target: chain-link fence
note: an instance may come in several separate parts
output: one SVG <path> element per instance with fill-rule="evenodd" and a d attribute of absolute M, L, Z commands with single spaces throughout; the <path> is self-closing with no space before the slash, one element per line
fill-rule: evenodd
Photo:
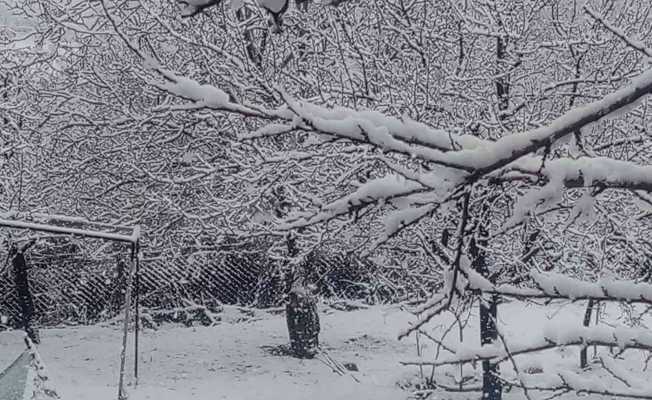
<path fill-rule="evenodd" d="M 145 249 L 140 261 L 140 302 L 144 307 L 154 309 L 172 309 L 196 304 L 216 309 L 220 304 L 235 304 L 268 307 L 282 304 L 284 288 L 279 262 L 272 259 L 263 252 L 197 251 L 182 255 L 169 253 L 154 253 Z M 118 315 L 123 304 L 126 276 L 128 269 L 125 251 L 108 253 L 100 251 L 89 253 L 73 246 L 59 245 L 56 249 L 40 247 L 30 250 L 27 255 L 29 282 L 35 308 L 35 323 L 43 327 L 66 323 L 87 324 L 110 319 Z M 367 260 L 325 252 L 313 255 L 307 262 L 308 281 L 313 283 L 319 295 L 328 298 L 361 299 L 371 303 L 392 301 L 406 296 L 409 291 L 410 273 L 407 269 L 382 267 Z M 9 258 L 0 268 L 0 315 L 8 317 L 8 325 L 18 322 L 19 310 L 11 265 Z"/>
<path fill-rule="evenodd" d="M 72 246 L 67 249 L 61 246 L 56 246 L 59 251 L 55 253 L 47 252 L 40 248 L 28 251 L 25 255 L 29 280 L 29 287 L 35 311 L 35 322 L 40 325 L 54 325 L 67 322 L 82 323 L 90 323 L 109 318 L 119 312 L 123 299 L 124 283 L 119 272 L 124 269 L 119 267 L 124 264 L 119 258 L 102 256 L 92 258 Z M 8 320 L 6 324 L 13 325 L 19 318 L 20 308 L 18 302 L 18 293 L 16 289 L 15 274 L 10 255 L 2 254 L 4 262 L 0 267 L 0 314 Z"/>

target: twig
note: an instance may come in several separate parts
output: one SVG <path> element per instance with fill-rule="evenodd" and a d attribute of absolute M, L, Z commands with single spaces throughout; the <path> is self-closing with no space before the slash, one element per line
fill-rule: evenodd
<path fill-rule="evenodd" d="M 515 360 L 509 349 L 504 336 L 500 331 L 497 321 L 494 318 L 494 324 L 496 328 L 496 332 L 499 337 L 507 355 L 511 363 L 517 378 L 521 384 L 521 387 L 523 391 L 525 396 L 528 400 L 532 400 L 532 399 L 528 391 L 528 389 L 522 380 L 521 375 L 518 368 Z"/>

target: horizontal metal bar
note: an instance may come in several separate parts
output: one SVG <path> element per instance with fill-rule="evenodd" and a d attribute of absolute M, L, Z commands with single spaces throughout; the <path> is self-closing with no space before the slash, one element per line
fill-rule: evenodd
<path fill-rule="evenodd" d="M 56 214 L 36 213 L 26 213 L 25 216 L 36 218 L 44 220 L 43 222 L 52 221 L 62 222 L 67 223 L 73 223 L 86 224 L 90 226 L 119 229 L 129 229 L 133 230 L 135 226 L 120 225 L 101 222 L 92 221 L 85 218 L 79 217 L 74 217 L 63 215 Z"/>
<path fill-rule="evenodd" d="M 138 226 L 134 227 L 133 235 L 127 235 L 112 233 L 88 230 L 50 225 L 30 222 L 0 219 L 0 226 L 16 229 L 22 229 L 61 234 L 77 235 L 82 236 L 129 243 L 137 243 L 140 237 L 140 229 Z"/>

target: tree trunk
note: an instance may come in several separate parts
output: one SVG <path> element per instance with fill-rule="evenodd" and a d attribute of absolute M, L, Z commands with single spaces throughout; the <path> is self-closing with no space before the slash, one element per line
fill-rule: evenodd
<path fill-rule="evenodd" d="M 297 269 L 295 265 L 288 265 L 286 273 L 286 288 L 287 292 L 286 314 L 290 345 L 292 352 L 296 357 L 303 358 L 312 358 L 317 352 L 319 344 L 318 336 L 320 329 L 320 323 L 317 308 L 316 299 L 308 293 L 305 280 L 305 271 Z M 287 240 L 288 255 L 293 258 L 299 254 L 295 235 L 289 233 Z"/>
<path fill-rule="evenodd" d="M 489 234 L 482 219 L 487 217 L 491 200 L 487 200 L 482 205 L 478 216 L 479 220 L 476 226 L 476 231 L 469 244 L 469 251 L 472 258 L 473 266 L 474 270 L 494 284 L 496 283 L 496 274 L 491 274 L 484 249 L 488 247 L 488 240 Z M 498 295 L 491 295 L 481 294 L 480 299 L 480 341 L 483 346 L 495 343 L 499 339 L 497 324 L 498 303 L 500 298 Z M 499 368 L 498 363 L 493 363 L 488 360 L 482 362 L 483 370 L 483 383 L 482 400 L 502 400 L 502 383 L 498 378 Z"/>
<path fill-rule="evenodd" d="M 504 74 L 504 70 L 508 68 L 505 64 L 507 57 L 507 39 L 500 37 L 496 37 L 496 70 L 498 77 L 495 82 L 496 94 L 498 100 L 499 118 L 504 123 L 505 116 L 503 112 L 508 111 L 510 88 L 508 74 Z M 483 295 L 480 302 L 480 338 L 482 346 L 489 345 L 498 340 L 497 319 L 499 296 L 493 295 L 487 297 Z M 490 274 L 484 250 L 488 244 L 488 233 L 481 220 L 478 224 L 478 244 L 475 238 L 471 240 L 470 249 L 474 264 L 474 269 L 484 277 L 495 283 L 495 277 Z M 498 364 L 483 360 L 483 383 L 482 400 L 502 400 L 502 383 L 498 378 L 499 368 Z M 482 205 L 481 216 L 486 216 L 488 209 L 487 201 Z M 497 24 L 502 25 L 500 19 Z"/>
<path fill-rule="evenodd" d="M 499 296 L 495 295 L 487 296 L 483 295 L 480 300 L 480 340 L 482 345 L 489 345 L 495 342 L 498 338 L 498 332 L 496 324 L 497 320 L 497 307 L 499 300 Z M 483 372 L 483 385 L 482 400 L 500 400 L 502 397 L 502 386 L 500 381 L 497 376 L 499 372 L 498 364 L 487 360 L 482 362 Z M 489 271 L 486 261 L 486 255 L 482 249 L 487 246 L 486 231 L 480 222 L 479 233 L 479 244 L 472 238 L 470 245 L 470 250 L 474 263 L 474 269 L 484 277 L 492 280 Z"/>
<path fill-rule="evenodd" d="M 320 329 L 320 323 L 315 299 L 304 291 L 299 288 L 291 291 L 289 295 L 289 299 L 286 308 L 286 314 L 291 350 L 296 357 L 303 358 L 313 358 L 318 351 L 319 341 L 318 337 Z"/>
<path fill-rule="evenodd" d="M 18 303 L 20 309 L 19 320 L 20 327 L 24 330 L 33 342 L 38 344 L 40 342 L 37 331 L 32 326 L 32 321 L 34 314 L 34 309 L 33 298 L 29 286 L 27 267 L 27 264 L 22 250 L 17 250 L 16 248 L 12 261 L 14 276 L 14 280 L 17 293 Z"/>
<path fill-rule="evenodd" d="M 480 306 L 480 336 L 482 345 L 488 345 L 494 343 L 498 338 L 498 333 L 496 324 L 497 318 L 497 307 L 499 298 L 496 294 L 481 299 Z M 485 360 L 483 363 L 483 387 L 482 400 L 500 400 L 502 397 L 502 386 L 500 381 L 497 376 L 499 369 L 498 364 Z"/>

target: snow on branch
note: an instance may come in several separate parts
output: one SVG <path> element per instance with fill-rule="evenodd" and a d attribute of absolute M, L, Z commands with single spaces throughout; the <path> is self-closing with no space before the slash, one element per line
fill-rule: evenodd
<path fill-rule="evenodd" d="M 599 186 L 652 192 L 652 165 L 639 165 L 633 162 L 617 160 L 605 157 L 581 157 L 577 159 L 564 158 L 547 161 L 542 169 L 540 160 L 530 158 L 518 161 L 512 165 L 522 171 L 527 171 L 534 174 L 538 171 L 550 180 L 559 182 L 570 188 L 579 187 Z"/>
<path fill-rule="evenodd" d="M 403 365 L 437 366 L 466 363 L 487 360 L 494 362 L 502 362 L 508 360 L 510 355 L 515 356 L 566 346 L 601 346 L 618 348 L 622 350 L 629 349 L 652 350 L 652 332 L 646 329 L 630 328 L 613 328 L 604 326 L 580 327 L 570 327 L 555 325 L 547 327 L 541 335 L 532 339 L 528 342 L 516 343 L 510 343 L 509 352 L 498 342 L 483 346 L 467 343 L 459 343 L 456 348 L 449 345 L 454 350 L 453 354 L 447 355 L 433 361 L 415 360 L 401 361 Z"/>
<path fill-rule="evenodd" d="M 547 178 L 548 182 L 542 187 L 535 187 L 528 190 L 516 203 L 513 215 L 505 225 L 503 232 L 519 224 L 528 216 L 534 208 L 538 207 L 544 210 L 561 200 L 562 188 L 595 187 L 625 189 L 652 192 L 652 165 L 642 166 L 632 162 L 611 159 L 604 157 L 570 159 L 566 158 L 551 160 L 542 169 L 540 161 L 530 156 L 517 161 L 509 166 L 515 170 L 533 175 L 540 174 Z M 590 214 L 592 206 L 592 196 L 583 197 L 585 213 Z"/>
<path fill-rule="evenodd" d="M 196 81 L 188 78 L 177 76 L 169 71 L 162 69 L 160 71 L 167 80 L 165 83 L 157 85 L 160 88 L 178 96 L 195 102 L 199 105 L 211 108 L 221 108 L 226 106 L 230 101 L 228 94 L 222 90 L 212 85 L 200 84 Z"/>
<path fill-rule="evenodd" d="M 394 212 L 385 217 L 383 222 L 384 222 L 385 229 L 382 235 L 371 248 L 376 248 L 381 244 L 387 242 L 390 238 L 394 236 L 403 229 L 416 223 L 426 216 L 431 214 L 438 209 L 439 203 L 435 201 L 428 204 L 416 206 L 409 206 Z"/>
<path fill-rule="evenodd" d="M 231 96 L 221 89 L 215 86 L 207 84 L 202 84 L 192 79 L 179 76 L 168 70 L 162 68 L 150 59 L 147 63 L 149 67 L 161 75 L 166 80 L 163 83 L 152 81 L 151 84 L 162 90 L 179 97 L 193 102 L 193 105 L 186 106 L 181 108 L 183 110 L 188 110 L 208 108 L 213 110 L 224 111 L 241 114 L 246 116 L 263 118 L 264 119 L 272 119 L 276 117 L 276 113 L 272 111 L 261 110 L 243 105 L 232 101 Z"/>
<path fill-rule="evenodd" d="M 528 289 L 505 285 L 494 285 L 478 274 L 470 270 L 468 280 L 470 289 L 513 297 L 528 298 L 562 299 L 577 300 L 618 301 L 633 303 L 643 303 L 652 304 L 652 285 L 645 283 L 636 283 L 627 281 L 601 280 L 595 283 L 587 282 L 555 273 L 542 273 L 534 272 L 530 274 L 537 288 Z"/>
<path fill-rule="evenodd" d="M 425 124 L 413 120 L 406 116 L 400 119 L 375 111 L 364 110 L 360 111 L 344 107 L 328 108 L 305 102 L 299 103 L 290 99 L 288 95 L 283 92 L 283 96 L 291 107 L 300 117 L 305 118 L 309 121 L 316 120 L 319 125 L 326 126 L 333 135 L 344 137 L 350 135 L 351 131 L 360 133 L 353 138 L 360 140 L 365 140 L 365 126 L 369 133 L 377 135 L 369 138 L 381 147 L 385 145 L 394 144 L 393 139 L 402 142 L 399 146 L 403 147 L 407 144 L 433 150 L 437 150 L 443 153 L 464 149 L 471 149 L 484 145 L 488 141 L 469 135 L 459 135 L 440 129 L 433 128 Z M 389 142 L 384 142 L 380 136 L 383 132 L 388 134 L 392 137 Z M 344 121 L 340 126 L 335 125 L 335 121 Z M 382 133 L 375 131 L 380 127 L 384 129 Z"/>
<path fill-rule="evenodd" d="M 625 281 L 603 280 L 594 284 L 582 281 L 559 274 L 543 273 L 532 273 L 531 275 L 539 288 L 545 293 L 552 294 L 563 295 L 570 299 L 578 299 L 578 297 L 590 298 L 602 300 L 617 300 L 631 302 L 645 302 L 652 303 L 652 285 L 644 283 L 636 283 Z"/>
<path fill-rule="evenodd" d="M 298 214 L 287 224 L 281 226 L 281 229 L 290 229 L 327 221 L 354 211 L 371 204 L 383 204 L 401 199 L 405 200 L 406 197 L 412 194 L 421 193 L 427 189 L 415 181 L 409 180 L 397 175 L 389 175 L 377 179 L 371 180 L 364 184 L 360 185 L 356 191 L 349 195 L 339 199 L 321 207 L 319 212 L 313 215 L 304 215 Z"/>
<path fill-rule="evenodd" d="M 428 129 L 434 134 L 429 138 L 420 134 L 418 130 L 407 128 L 403 122 L 376 112 L 361 112 L 342 107 L 330 109 L 294 100 L 281 87 L 277 89 L 290 108 L 301 120 L 305 128 L 315 132 L 374 146 L 386 152 L 392 152 L 402 154 L 409 157 L 425 160 L 441 165 L 463 170 L 470 170 L 468 166 L 458 164 L 451 166 L 447 160 L 445 152 L 458 146 L 451 136 L 440 130 Z M 410 121 L 410 125 L 423 126 Z"/>
<path fill-rule="evenodd" d="M 509 135 L 489 144 L 485 147 L 473 150 L 462 150 L 449 155 L 450 166 L 457 164 L 466 167 L 472 166 L 475 168 L 467 180 L 471 183 L 490 173 L 506 166 L 522 157 L 535 152 L 540 149 L 550 146 L 555 142 L 574 132 L 611 114 L 626 108 L 640 99 L 652 92 L 652 68 L 637 77 L 628 85 L 596 101 L 574 109 L 554 120 L 546 126 L 526 132 Z M 648 176 L 645 182 L 652 183 L 652 177 Z"/>
<path fill-rule="evenodd" d="M 480 291 L 487 293 L 519 298 L 560 299 L 574 300 L 619 301 L 634 303 L 641 303 L 652 304 L 652 285 L 644 283 L 638 283 L 623 281 L 603 280 L 593 283 L 583 281 L 565 276 L 561 274 L 531 272 L 531 276 L 537 288 L 523 288 L 507 285 L 494 285 L 469 266 L 469 261 L 460 263 L 460 270 L 464 277 L 462 285 L 467 285 L 467 289 Z M 434 317 L 447 310 L 449 306 L 449 301 L 454 295 L 453 291 L 445 290 L 414 310 L 420 317 L 418 322 L 412 324 L 398 335 L 400 340 L 427 324 Z"/>
<path fill-rule="evenodd" d="M 626 109 L 652 91 L 652 70 L 648 70 L 632 80 L 630 84 L 595 102 L 573 109 L 545 126 L 526 132 L 509 135 L 494 142 L 467 135 L 457 135 L 405 118 L 401 120 L 375 111 L 359 111 L 343 107 L 328 108 L 294 99 L 281 88 L 276 88 L 287 105 L 287 109 L 267 110 L 252 106 L 245 106 L 235 102 L 222 90 L 187 78 L 179 77 L 157 66 L 156 70 L 169 82 L 154 84 L 161 89 L 194 102 L 183 110 L 207 108 L 277 121 L 270 126 L 259 129 L 250 138 L 279 135 L 291 132 L 293 127 L 373 146 L 383 151 L 396 153 L 430 162 L 462 172 L 453 183 L 473 182 L 487 175 L 500 176 L 505 167 L 535 175 L 543 174 L 567 187 L 587 186 L 591 184 L 645 191 L 652 191 L 652 166 L 639 166 L 632 162 L 612 160 L 607 158 L 556 159 L 545 163 L 535 152 L 574 132 L 611 114 Z"/>
<path fill-rule="evenodd" d="M 538 173 L 547 178 L 548 182 L 542 188 L 535 187 L 530 189 L 518 199 L 511 217 L 502 228 L 502 232 L 506 231 L 519 224 L 537 208 L 543 211 L 553 206 L 561 200 L 562 188 L 577 188 L 586 187 L 624 189 L 635 191 L 652 192 L 652 165 L 642 166 L 632 162 L 615 160 L 604 157 L 589 158 L 583 157 L 577 159 L 560 159 L 549 161 L 543 169 L 531 158 L 524 158 L 514 163 L 514 169 L 523 172 L 527 171 L 534 175 Z M 593 209 L 594 199 L 592 193 L 585 193 L 577 203 L 573 211 L 573 218 L 582 215 L 594 215 Z"/>

